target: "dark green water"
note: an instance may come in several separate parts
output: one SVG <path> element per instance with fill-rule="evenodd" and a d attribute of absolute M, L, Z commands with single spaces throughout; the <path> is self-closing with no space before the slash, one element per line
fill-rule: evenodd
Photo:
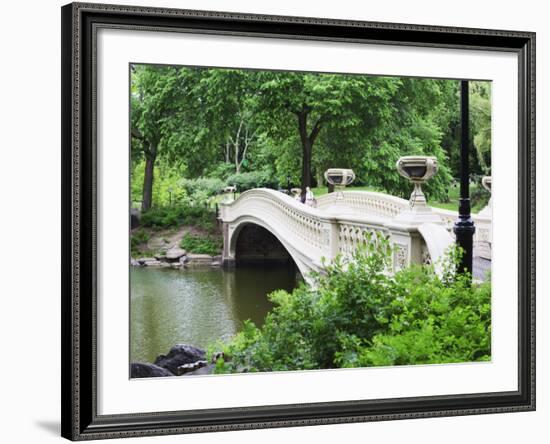
<path fill-rule="evenodd" d="M 229 271 L 209 267 L 181 270 L 131 267 L 130 278 L 131 289 L 130 318 L 130 362 L 153 362 L 158 355 L 167 353 L 172 346 L 178 343 L 184 343 L 203 348 L 217 340 L 229 338 L 240 330 L 244 320 L 250 319 L 257 325 L 261 325 L 272 305 L 267 298 L 267 294 L 279 288 L 290 290 L 296 286 L 298 281 L 294 267 L 240 267 Z"/>

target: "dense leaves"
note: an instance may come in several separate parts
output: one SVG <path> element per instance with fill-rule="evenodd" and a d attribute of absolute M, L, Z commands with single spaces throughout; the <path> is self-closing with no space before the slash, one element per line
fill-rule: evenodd
<path fill-rule="evenodd" d="M 208 235 L 201 235 L 187 234 L 181 239 L 180 246 L 187 251 L 193 253 L 214 255 L 219 254 L 222 248 L 222 241 L 220 236 Z"/>
<path fill-rule="evenodd" d="M 192 225 L 202 229 L 211 231 L 215 228 L 216 215 L 215 210 L 209 207 L 198 205 L 192 205 L 180 204 L 178 205 L 154 208 L 144 213 L 141 219 L 141 224 L 143 227 L 164 228 L 185 225 Z"/>
<path fill-rule="evenodd" d="M 355 184 L 374 187 L 389 193 L 406 197 L 410 192 L 410 185 L 396 173 L 395 163 L 400 156 L 416 154 L 435 155 L 440 161 L 440 172 L 424 187 L 428 196 L 444 200 L 453 177 L 458 177 L 459 106 L 458 81 L 359 75 L 263 71 L 236 69 L 200 68 L 148 65 L 133 65 L 131 73 L 132 199 L 141 202 L 144 211 L 155 205 L 167 205 L 171 198 L 181 199 L 190 196 L 184 180 L 194 180 L 202 177 L 236 185 L 241 190 L 253 186 L 286 187 L 289 183 L 293 186 L 320 186 L 324 184 L 323 173 L 329 167 L 352 167 L 358 176 Z M 489 82 L 472 82 L 471 94 L 472 132 L 472 173 L 485 174 L 490 173 L 491 123 L 491 87 Z M 204 183 L 210 196 L 213 187 Z"/>
<path fill-rule="evenodd" d="M 216 369 L 218 373 L 314 369 L 392 365 L 466 362 L 490 359 L 491 318 L 490 301 L 491 296 L 490 283 L 470 285 L 469 276 L 453 274 L 456 258 L 443 264 L 442 272 L 437 274 L 432 266 L 412 267 L 393 274 L 387 273 L 390 263 L 390 248 L 381 240 L 378 244 L 356 252 L 352 261 L 339 260 L 327 267 L 326 274 L 318 276 L 318 285 L 314 288 L 303 285 L 291 292 L 277 291 L 269 296 L 276 306 L 267 316 L 265 323 L 260 329 L 250 322 L 246 322 L 242 331 L 227 344 L 223 345 L 224 359 L 218 360 Z"/>

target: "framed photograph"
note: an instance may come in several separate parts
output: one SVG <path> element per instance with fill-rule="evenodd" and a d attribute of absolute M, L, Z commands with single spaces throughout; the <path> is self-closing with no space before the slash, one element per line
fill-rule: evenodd
<path fill-rule="evenodd" d="M 535 410 L 535 34 L 526 32 L 90 4 L 72 3 L 62 9 L 62 436 L 77 440 L 524 411 Z"/>

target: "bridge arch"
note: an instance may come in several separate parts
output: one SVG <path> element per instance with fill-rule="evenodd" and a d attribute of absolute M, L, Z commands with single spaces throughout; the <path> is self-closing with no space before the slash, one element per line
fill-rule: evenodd
<path fill-rule="evenodd" d="M 284 260 L 284 255 L 295 264 L 303 278 L 307 281 L 309 273 L 315 269 L 310 266 L 311 259 L 306 257 L 299 251 L 280 233 L 278 229 L 267 222 L 252 215 L 249 215 L 240 217 L 231 223 L 224 226 L 224 263 L 229 266 L 233 266 L 241 260 L 246 258 L 241 255 L 250 255 L 250 251 L 243 251 L 243 241 L 246 246 L 246 240 L 241 236 L 261 234 L 267 234 L 266 244 L 268 244 L 274 241 L 273 246 L 279 249 L 265 259 Z M 259 254 L 255 259 L 262 260 Z"/>

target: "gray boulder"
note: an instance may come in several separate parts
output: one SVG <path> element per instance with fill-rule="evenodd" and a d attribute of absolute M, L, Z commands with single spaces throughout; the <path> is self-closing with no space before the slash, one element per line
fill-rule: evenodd
<path fill-rule="evenodd" d="M 176 375 L 180 376 L 190 372 L 192 372 L 208 365 L 208 362 L 205 360 L 200 360 L 193 363 L 186 364 L 180 365 L 177 369 Z"/>
<path fill-rule="evenodd" d="M 169 260 L 177 260 L 183 256 L 185 256 L 187 252 L 183 249 L 176 245 L 176 246 L 173 247 L 166 251 L 166 259 Z"/>
<path fill-rule="evenodd" d="M 147 262 L 156 261 L 156 258 L 152 257 L 141 257 L 143 258 L 138 258 L 137 261 L 140 265 L 146 265 Z"/>
<path fill-rule="evenodd" d="M 130 363 L 130 377 L 133 378 L 158 377 L 173 376 L 175 375 L 166 369 L 159 366 L 148 363 Z"/>
<path fill-rule="evenodd" d="M 185 376 L 206 375 L 213 374 L 216 366 L 213 364 L 208 364 L 208 365 L 201 367 L 196 370 L 186 373 L 185 372 Z"/>
<path fill-rule="evenodd" d="M 168 355 L 161 355 L 157 357 L 154 364 L 164 368 L 175 374 L 179 373 L 177 368 L 185 364 L 192 364 L 198 361 L 205 360 L 206 352 L 203 350 L 193 346 L 185 344 L 178 344 L 170 349 Z"/>
<path fill-rule="evenodd" d="M 186 256 L 188 259 L 190 264 L 208 264 L 212 262 L 212 256 L 207 254 L 189 254 Z"/>
<path fill-rule="evenodd" d="M 154 259 L 155 260 L 145 261 L 144 264 L 145 266 L 149 266 L 153 267 L 158 266 L 162 266 L 162 262 L 158 260 Z"/>

